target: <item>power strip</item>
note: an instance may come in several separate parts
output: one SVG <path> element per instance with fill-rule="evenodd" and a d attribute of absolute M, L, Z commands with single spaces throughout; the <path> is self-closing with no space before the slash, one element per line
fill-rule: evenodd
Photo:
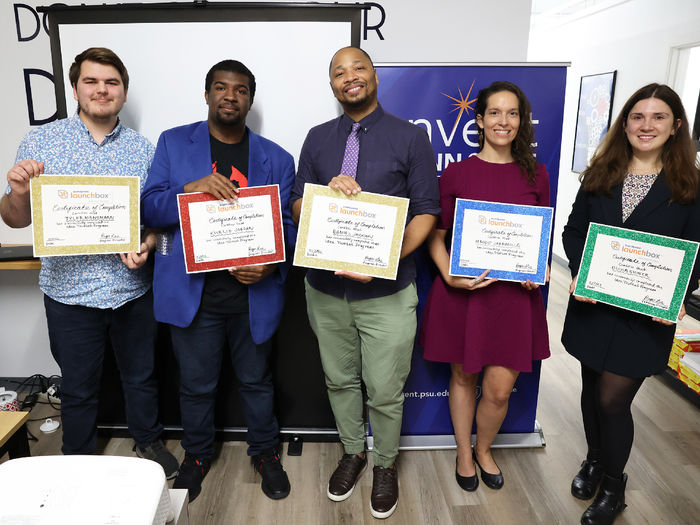
<path fill-rule="evenodd" d="M 54 404 L 59 404 L 60 406 L 61 400 L 61 399 L 48 394 L 48 392 L 44 392 L 46 393 L 37 393 L 38 397 L 38 401 L 39 400 L 46 402 L 50 402 Z"/>

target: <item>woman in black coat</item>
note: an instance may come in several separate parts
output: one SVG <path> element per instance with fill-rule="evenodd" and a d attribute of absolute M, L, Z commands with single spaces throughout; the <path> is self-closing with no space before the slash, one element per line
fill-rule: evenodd
<path fill-rule="evenodd" d="M 695 241 L 700 241 L 700 177 L 695 162 L 695 150 L 691 142 L 688 123 L 680 98 L 666 85 L 651 84 L 640 89 L 628 100 L 581 178 L 582 183 L 563 233 L 563 241 L 573 279 L 570 290 L 573 295 L 589 224 L 592 222 Z M 624 490 L 627 478 L 623 471 L 631 450 L 634 428 L 630 406 L 644 379 L 666 369 L 676 324 L 571 295 L 561 338 L 566 350 L 581 362 L 582 378 L 581 406 L 588 453 L 572 483 L 571 494 L 582 499 L 591 499 L 600 483 L 596 498 L 582 516 L 581 523 L 585 525 L 610 524 L 624 508 Z M 686 295 L 686 299 L 697 286 L 700 267 L 696 263 Z M 682 307 L 679 318 L 686 314 Z"/>

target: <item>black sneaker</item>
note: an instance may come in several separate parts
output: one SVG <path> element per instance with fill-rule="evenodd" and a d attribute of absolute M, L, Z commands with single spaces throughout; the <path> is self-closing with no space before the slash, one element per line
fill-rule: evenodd
<path fill-rule="evenodd" d="M 265 495 L 272 499 L 282 499 L 288 496 L 290 492 L 290 485 L 288 477 L 281 464 L 279 454 L 273 449 L 264 451 L 262 454 L 253 456 L 252 460 L 255 470 L 262 475 L 262 479 L 261 488 Z"/>
<path fill-rule="evenodd" d="M 186 452 L 185 458 L 180 466 L 178 475 L 173 484 L 173 488 L 178 489 L 188 489 L 189 502 L 191 502 L 200 494 L 202 481 L 210 469 L 211 463 L 210 459 L 206 458 L 199 458 Z"/>
<path fill-rule="evenodd" d="M 141 447 L 135 444 L 132 450 L 140 457 L 154 461 L 161 465 L 164 471 L 166 478 L 170 479 L 176 476 L 178 472 L 178 461 L 166 447 L 161 439 L 157 439 L 145 447 Z"/>

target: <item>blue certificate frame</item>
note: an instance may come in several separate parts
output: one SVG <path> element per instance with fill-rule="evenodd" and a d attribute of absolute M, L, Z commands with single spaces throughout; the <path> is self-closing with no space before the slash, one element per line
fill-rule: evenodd
<path fill-rule="evenodd" d="M 464 199 L 456 199 L 450 259 L 450 275 L 469 277 L 477 277 L 490 268 L 489 278 L 521 282 L 528 280 L 538 284 L 545 285 L 553 214 L 553 207 L 547 207 L 510 204 Z M 481 237 L 482 232 L 484 237 L 476 239 L 470 249 L 492 253 L 501 252 L 504 262 L 503 267 L 486 268 L 469 264 L 470 259 L 462 253 L 464 234 Z M 479 233 L 465 231 L 465 211 L 485 212 L 478 215 L 478 224 L 472 227 L 483 225 Z M 521 265 L 514 260 L 518 258 L 534 259 L 534 251 L 537 251 L 536 266 L 530 263 Z M 535 233 L 530 235 L 531 225 L 540 224 L 539 235 Z M 530 252 L 526 258 L 523 250 Z M 517 266 L 523 266 L 523 270 L 519 270 Z M 533 222 L 532 218 L 540 219 Z M 519 237 L 525 241 L 521 243 Z M 469 215 L 474 218 L 474 214 Z"/>

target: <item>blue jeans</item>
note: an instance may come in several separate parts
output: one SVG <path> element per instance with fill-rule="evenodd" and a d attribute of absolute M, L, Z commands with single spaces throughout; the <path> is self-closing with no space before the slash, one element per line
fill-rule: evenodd
<path fill-rule="evenodd" d="M 154 317 L 152 291 L 115 309 L 101 309 L 60 303 L 45 295 L 44 297 L 51 351 L 61 370 L 62 378 L 62 389 L 61 407 L 63 430 L 62 453 L 67 454 L 91 454 L 96 447 L 98 400 L 103 361 L 108 339 L 111 343 L 122 382 L 128 428 L 136 443 L 142 447 L 159 438 L 163 428 L 158 421 L 158 389 L 154 369 L 155 354 L 154 343 L 156 325 Z"/>
<path fill-rule="evenodd" d="M 187 452 L 198 457 L 209 458 L 213 455 L 215 430 L 214 421 L 215 397 L 225 350 L 227 346 L 235 373 L 240 383 L 240 395 L 242 403 L 242 411 L 248 427 L 247 435 L 248 455 L 256 455 L 277 445 L 279 441 L 279 428 L 274 412 L 274 393 L 269 361 L 272 344 L 270 340 L 258 345 L 254 343 L 250 331 L 248 313 L 236 314 L 216 314 L 200 310 L 189 327 L 182 328 L 171 325 L 172 346 L 180 369 L 180 399 L 181 417 L 184 433 L 181 445 Z"/>

